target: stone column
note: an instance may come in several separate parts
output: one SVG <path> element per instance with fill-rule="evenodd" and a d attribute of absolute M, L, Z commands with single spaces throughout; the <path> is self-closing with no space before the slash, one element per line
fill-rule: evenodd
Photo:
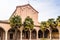
<path fill-rule="evenodd" d="M 22 29 L 20 35 L 21 36 L 20 40 L 22 40 Z"/>
<path fill-rule="evenodd" d="M 60 29 L 59 31 L 59 40 L 60 40 Z"/>
<path fill-rule="evenodd" d="M 59 32 L 59 39 L 57 40 L 60 40 L 60 27 L 58 25 L 57 28 Z"/>
<path fill-rule="evenodd" d="M 5 35 L 5 40 L 7 40 L 7 34 L 8 32 L 6 30 Z"/>
<path fill-rule="evenodd" d="M 52 31 L 50 29 L 50 40 L 52 40 L 52 33 L 51 35 Z"/>
<path fill-rule="evenodd" d="M 38 29 L 37 31 L 37 40 L 38 40 Z"/>
<path fill-rule="evenodd" d="M 31 40 L 31 29 L 30 32 L 30 39 L 28 40 Z"/>

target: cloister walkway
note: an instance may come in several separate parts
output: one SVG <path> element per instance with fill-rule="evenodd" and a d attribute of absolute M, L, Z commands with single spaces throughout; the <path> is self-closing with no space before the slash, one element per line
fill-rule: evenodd
<path fill-rule="evenodd" d="M 29 31 L 21 30 L 23 31 L 18 30 L 17 33 L 17 40 L 42 40 L 43 36 L 43 32 L 40 30 L 36 31 L 38 30 L 34 29 L 31 31 L 31 35 L 30 35 L 30 31 L 28 30 Z M 6 33 L 5 30 L 2 28 L 0 28 L 0 40 L 14 40 L 15 38 L 15 30 L 13 29 L 9 29 Z M 55 40 L 60 40 L 60 35 L 59 37 L 60 34 L 58 29 L 56 29 L 58 28 L 54 29 L 50 32 L 47 28 L 44 32 L 44 38 L 47 40 L 52 40 L 50 39 Z M 30 37 L 31 36 L 31 39 Z"/>

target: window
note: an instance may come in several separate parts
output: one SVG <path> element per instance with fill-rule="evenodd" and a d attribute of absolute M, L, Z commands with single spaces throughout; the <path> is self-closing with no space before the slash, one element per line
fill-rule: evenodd
<path fill-rule="evenodd" d="M 13 39 L 13 34 L 11 32 L 10 37 L 10 39 Z"/>

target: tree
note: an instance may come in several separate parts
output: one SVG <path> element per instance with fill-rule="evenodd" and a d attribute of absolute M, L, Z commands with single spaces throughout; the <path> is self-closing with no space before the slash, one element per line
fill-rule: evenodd
<path fill-rule="evenodd" d="M 47 21 L 51 29 L 56 28 L 57 24 L 57 23 L 52 17 L 51 19 L 47 19 L 49 20 Z"/>
<path fill-rule="evenodd" d="M 52 40 L 51 37 L 52 29 L 56 28 L 57 27 L 57 23 L 52 17 L 50 20 L 49 18 L 47 22 L 49 26 L 51 31 L 50 32 L 50 39 Z"/>
<path fill-rule="evenodd" d="M 25 20 L 23 26 L 24 24 L 24 28 L 27 32 L 27 30 L 30 30 L 30 39 L 31 37 L 31 30 L 32 30 L 34 26 L 34 21 L 33 23 L 32 17 L 31 19 L 28 15 Z"/>
<path fill-rule="evenodd" d="M 58 16 L 57 20 L 56 18 L 57 26 L 59 26 L 60 28 L 60 16 Z"/>
<path fill-rule="evenodd" d="M 10 18 L 10 24 L 11 28 L 15 29 L 15 40 L 17 40 L 17 32 L 18 28 L 20 28 L 22 24 L 21 17 L 17 15 L 18 16 L 14 16 Z"/>
<path fill-rule="evenodd" d="M 40 29 L 42 30 L 43 34 L 43 40 L 44 40 L 44 32 L 48 27 L 47 22 L 46 21 L 42 21 L 40 25 Z"/>

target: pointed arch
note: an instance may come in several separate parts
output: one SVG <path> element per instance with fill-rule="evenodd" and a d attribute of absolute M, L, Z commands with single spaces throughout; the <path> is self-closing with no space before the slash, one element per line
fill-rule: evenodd
<path fill-rule="evenodd" d="M 15 38 L 15 29 L 12 29 L 12 28 L 8 30 L 8 40 L 14 40 Z M 20 38 L 20 30 L 18 30 L 17 33 L 17 40 L 21 39 Z"/>
<path fill-rule="evenodd" d="M 52 29 L 52 38 L 55 39 L 59 39 L 59 30 L 57 28 L 53 28 L 55 29 Z"/>
<path fill-rule="evenodd" d="M 29 39 L 30 37 L 30 31 L 28 29 L 27 31 L 23 30 L 22 33 L 22 39 Z"/>
<path fill-rule="evenodd" d="M 43 33 L 40 29 L 38 32 L 38 38 L 43 38 Z"/>
<path fill-rule="evenodd" d="M 44 38 L 49 38 L 50 37 L 50 33 L 48 29 L 47 28 L 44 32 Z"/>
<path fill-rule="evenodd" d="M 0 29 L 0 40 L 5 40 L 5 31 L 1 26 Z"/>
<path fill-rule="evenodd" d="M 31 33 L 32 36 L 31 37 L 32 39 L 36 39 L 37 37 L 37 33 L 35 29 L 33 29 Z"/>

